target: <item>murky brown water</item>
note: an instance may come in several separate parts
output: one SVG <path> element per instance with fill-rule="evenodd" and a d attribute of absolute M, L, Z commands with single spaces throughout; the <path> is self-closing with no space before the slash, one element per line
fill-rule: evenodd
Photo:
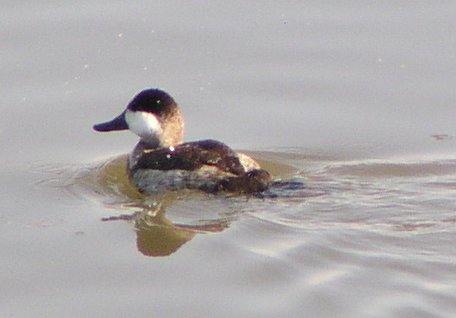
<path fill-rule="evenodd" d="M 456 203 L 456 164 L 455 123 L 456 45 L 452 30 L 456 29 L 456 5 L 450 2 L 339 3 L 335 2 L 232 3 L 142 2 L 135 3 L 99 1 L 55 4 L 43 1 L 27 4 L 5 3 L 0 14 L 2 42 L 0 53 L 2 100 L 0 107 L 0 251 L 0 316 L 9 317 L 355 317 L 452 317 L 456 316 Z M 162 86 L 180 101 L 186 120 L 186 140 L 214 138 L 249 152 L 274 174 L 277 183 L 261 198 L 182 193 L 143 198 L 126 182 L 124 155 L 134 147 L 137 138 L 129 134 L 96 135 L 90 125 L 118 114 L 135 93 L 147 86 Z"/>

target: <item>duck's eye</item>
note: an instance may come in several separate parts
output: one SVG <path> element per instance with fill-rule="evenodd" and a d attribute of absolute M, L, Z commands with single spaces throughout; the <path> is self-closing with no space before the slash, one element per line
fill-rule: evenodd
<path fill-rule="evenodd" d="M 156 103 L 159 104 L 161 103 L 161 100 L 157 100 Z"/>

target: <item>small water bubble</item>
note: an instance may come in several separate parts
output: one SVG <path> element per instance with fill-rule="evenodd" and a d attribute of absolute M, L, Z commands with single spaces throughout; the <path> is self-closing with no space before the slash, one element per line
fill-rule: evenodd
<path fill-rule="evenodd" d="M 120 34 L 119 32 L 117 36 L 120 38 L 122 38 L 124 34 L 121 32 Z"/>

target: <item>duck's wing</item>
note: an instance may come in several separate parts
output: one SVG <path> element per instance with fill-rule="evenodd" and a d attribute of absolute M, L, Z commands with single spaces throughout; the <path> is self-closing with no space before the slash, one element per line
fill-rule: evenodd
<path fill-rule="evenodd" d="M 237 153 L 223 143 L 213 140 L 204 140 L 202 141 L 190 142 L 177 145 L 173 147 L 161 148 L 150 150 L 146 150 L 138 159 L 132 170 L 141 169 L 172 170 L 174 169 L 192 171 L 200 168 L 205 165 L 208 166 L 214 166 L 222 171 L 236 175 L 240 175 L 245 172 L 244 168 Z"/>

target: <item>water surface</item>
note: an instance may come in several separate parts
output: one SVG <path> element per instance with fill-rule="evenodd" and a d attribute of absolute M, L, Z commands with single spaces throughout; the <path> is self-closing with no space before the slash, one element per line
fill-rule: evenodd
<path fill-rule="evenodd" d="M 248 3 L 128 2 L 97 1 L 73 3 L 40 1 L 28 4 L 4 3 L 1 14 L 2 49 L 0 53 L 2 100 L 0 107 L 0 204 L 1 260 L 0 315 L 7 317 L 141 317 L 145 316 L 236 317 L 453 317 L 456 313 L 455 193 L 456 189 L 455 100 L 456 69 L 455 48 L 456 6 L 450 2 L 384 2 L 380 3 L 300 1 Z M 261 198 L 181 193 L 146 199 L 126 182 L 125 156 L 135 145 L 136 137 L 128 133 L 96 134 L 90 126 L 118 114 L 138 90 L 152 86 L 166 88 L 181 104 L 186 120 L 186 141 L 212 137 L 251 154 L 273 173 L 278 183 Z"/>

